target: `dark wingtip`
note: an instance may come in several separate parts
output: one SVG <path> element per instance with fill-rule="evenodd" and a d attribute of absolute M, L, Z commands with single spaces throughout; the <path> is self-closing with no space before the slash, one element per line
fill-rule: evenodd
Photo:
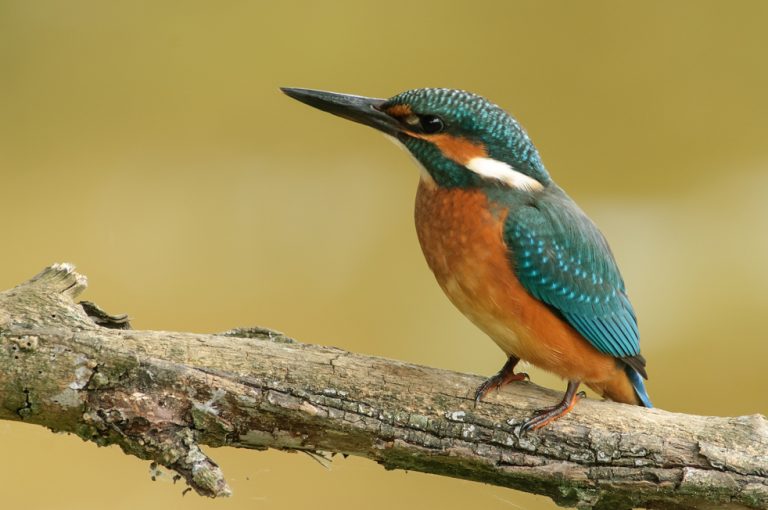
<path fill-rule="evenodd" d="M 625 364 L 631 367 L 641 375 L 644 379 L 648 379 L 646 368 L 646 359 L 640 354 L 636 354 L 638 355 L 625 357 L 620 358 Z"/>

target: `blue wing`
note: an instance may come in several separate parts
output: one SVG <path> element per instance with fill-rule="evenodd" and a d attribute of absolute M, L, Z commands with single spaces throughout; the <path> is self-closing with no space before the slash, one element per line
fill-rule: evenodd
<path fill-rule="evenodd" d="M 640 373 L 644 374 L 639 345 L 639 334 L 635 313 L 625 291 L 624 283 L 607 242 L 594 224 L 560 189 L 534 203 L 510 210 L 504 226 L 504 240 L 510 252 L 510 258 L 519 279 L 528 292 L 554 309 L 598 350 L 615 357 L 628 358 L 636 357 L 640 362 Z"/>

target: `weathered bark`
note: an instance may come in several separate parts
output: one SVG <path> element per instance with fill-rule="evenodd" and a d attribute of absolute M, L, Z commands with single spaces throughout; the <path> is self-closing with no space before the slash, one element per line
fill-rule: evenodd
<path fill-rule="evenodd" d="M 350 454 L 372 459 L 390 469 L 409 469 L 473 480 L 545 495 L 562 505 L 601 508 L 768 508 L 768 424 L 762 415 L 729 418 L 692 416 L 592 400 L 583 400 L 569 416 L 541 430 L 519 438 L 514 425 L 538 408 L 555 402 L 560 395 L 528 383 L 516 383 L 474 408 L 471 395 L 480 377 L 345 352 L 334 348 L 298 343 L 280 334 L 257 328 L 215 335 L 127 330 L 126 317 L 110 317 L 91 304 L 77 304 L 72 300 L 86 287 L 86 279 L 67 265 L 54 265 L 24 284 L 0 294 L 0 419 L 23 421 L 73 433 L 98 445 L 117 444 L 127 453 L 159 463 L 179 473 L 198 493 L 212 497 L 230 494 L 220 468 L 199 449 L 199 444 L 257 449 L 274 448 Z"/>

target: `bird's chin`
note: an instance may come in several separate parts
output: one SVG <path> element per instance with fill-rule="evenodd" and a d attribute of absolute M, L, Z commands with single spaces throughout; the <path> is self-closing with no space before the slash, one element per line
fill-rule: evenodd
<path fill-rule="evenodd" d="M 406 133 L 401 131 L 396 134 L 393 138 L 395 138 L 399 143 L 404 144 L 411 137 L 407 134 Z"/>
<path fill-rule="evenodd" d="M 400 133 L 393 135 L 387 133 L 383 133 L 384 137 L 401 149 L 411 154 L 405 145 L 405 140 L 407 139 L 407 135 L 400 134 Z"/>
<path fill-rule="evenodd" d="M 426 168 L 413 153 L 409 150 L 405 144 L 405 141 L 410 137 L 404 133 L 397 133 L 399 134 L 394 136 L 385 133 L 384 136 L 395 145 L 406 152 L 418 166 L 421 180 L 429 184 L 434 185 L 435 181 L 434 180 Z"/>

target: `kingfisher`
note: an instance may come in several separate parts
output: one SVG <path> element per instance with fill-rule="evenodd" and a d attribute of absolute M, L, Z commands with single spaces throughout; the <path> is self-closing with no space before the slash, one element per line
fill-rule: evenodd
<path fill-rule="evenodd" d="M 567 380 L 567 389 L 559 404 L 537 411 L 519 426 L 522 433 L 541 428 L 569 413 L 585 393 L 577 391 L 582 383 L 609 400 L 652 408 L 643 379 L 647 379 L 646 362 L 640 352 L 638 323 L 622 277 L 608 243 L 596 225 L 550 176 L 529 136 L 513 116 L 481 96 L 466 91 L 441 88 L 422 88 L 405 91 L 388 99 L 382 99 L 299 88 L 281 88 L 285 94 L 312 107 L 379 130 L 406 148 L 421 166 L 415 208 L 416 228 L 422 251 L 442 290 L 456 307 L 503 350 L 508 359 L 499 372 L 485 381 L 473 394 L 476 406 L 490 391 L 529 377 L 514 370 L 521 359 Z"/>

